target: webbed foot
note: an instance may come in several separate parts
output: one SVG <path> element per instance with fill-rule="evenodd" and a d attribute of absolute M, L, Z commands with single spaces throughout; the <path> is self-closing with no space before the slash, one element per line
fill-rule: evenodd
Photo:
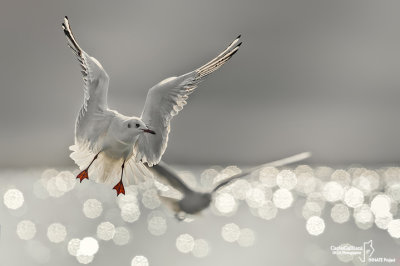
<path fill-rule="evenodd" d="M 79 178 L 80 179 L 80 183 L 85 179 L 89 179 L 88 174 L 88 169 L 86 169 L 84 170 L 78 174 L 76 178 Z"/>
<path fill-rule="evenodd" d="M 125 195 L 125 191 L 124 186 L 122 182 L 122 180 L 121 180 L 112 188 L 115 189 L 117 192 L 117 196 L 122 193 L 123 194 Z"/>

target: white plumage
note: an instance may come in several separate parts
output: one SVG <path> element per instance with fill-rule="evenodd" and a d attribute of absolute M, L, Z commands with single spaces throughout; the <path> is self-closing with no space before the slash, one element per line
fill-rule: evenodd
<path fill-rule="evenodd" d="M 109 77 L 99 61 L 87 54 L 78 44 L 73 34 L 67 16 L 62 25 L 70 47 L 76 55 L 81 67 L 84 81 L 84 102 L 76 120 L 75 135 L 75 144 L 71 146 L 71 157 L 83 171 L 77 176 L 82 180 L 89 177 L 100 182 L 113 181 L 121 174 L 120 181 L 115 188 L 118 194 L 124 192 L 122 182 L 122 174 L 138 176 L 149 174 L 143 162 L 151 166 L 159 163 L 167 146 L 171 120 L 184 106 L 188 97 L 205 77 L 220 67 L 232 57 L 238 50 L 241 44 L 238 37 L 221 53 L 211 61 L 197 69 L 181 76 L 167 78 L 151 88 L 148 92 L 144 108 L 140 117 L 128 117 L 108 108 L 107 97 L 109 83 Z"/>

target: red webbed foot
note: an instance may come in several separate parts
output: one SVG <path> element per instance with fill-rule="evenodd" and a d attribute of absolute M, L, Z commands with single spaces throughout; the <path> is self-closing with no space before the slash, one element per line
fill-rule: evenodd
<path fill-rule="evenodd" d="M 85 170 L 84 170 L 78 174 L 76 178 L 79 178 L 80 179 L 80 183 L 85 179 L 89 179 L 88 174 L 88 172 L 86 168 Z"/>
<path fill-rule="evenodd" d="M 123 194 L 125 195 L 125 191 L 124 186 L 122 182 L 122 180 L 118 182 L 113 188 L 114 189 L 117 191 L 117 196 L 122 193 Z"/>

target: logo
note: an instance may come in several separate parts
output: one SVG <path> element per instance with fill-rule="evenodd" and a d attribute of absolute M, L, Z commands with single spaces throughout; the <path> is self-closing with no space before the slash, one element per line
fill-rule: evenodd
<path fill-rule="evenodd" d="M 344 244 L 337 246 L 331 246 L 330 248 L 333 255 L 349 255 L 355 257 L 357 256 L 360 261 L 364 263 L 366 262 L 383 263 L 394 263 L 396 262 L 396 258 L 383 257 L 376 256 L 375 251 L 374 245 L 373 244 L 373 240 L 369 240 L 371 241 L 363 242 L 362 246 L 356 246 L 349 244 Z"/>
<path fill-rule="evenodd" d="M 374 252 L 376 250 L 373 247 L 372 240 L 363 243 L 363 257 L 359 259 L 363 262 L 366 262 L 368 256 L 368 258 L 370 258 Z"/>

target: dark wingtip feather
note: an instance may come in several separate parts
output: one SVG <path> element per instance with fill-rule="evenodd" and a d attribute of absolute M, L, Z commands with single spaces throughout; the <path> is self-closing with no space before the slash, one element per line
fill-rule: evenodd
<path fill-rule="evenodd" d="M 239 47 L 242 45 L 242 42 L 241 42 L 236 46 Z"/>
<path fill-rule="evenodd" d="M 241 38 L 241 34 L 237 36 L 239 37 L 235 38 L 237 39 Z"/>
<path fill-rule="evenodd" d="M 229 57 L 230 58 L 235 54 L 237 53 L 238 49 L 234 50 L 236 51 L 233 51 Z"/>

